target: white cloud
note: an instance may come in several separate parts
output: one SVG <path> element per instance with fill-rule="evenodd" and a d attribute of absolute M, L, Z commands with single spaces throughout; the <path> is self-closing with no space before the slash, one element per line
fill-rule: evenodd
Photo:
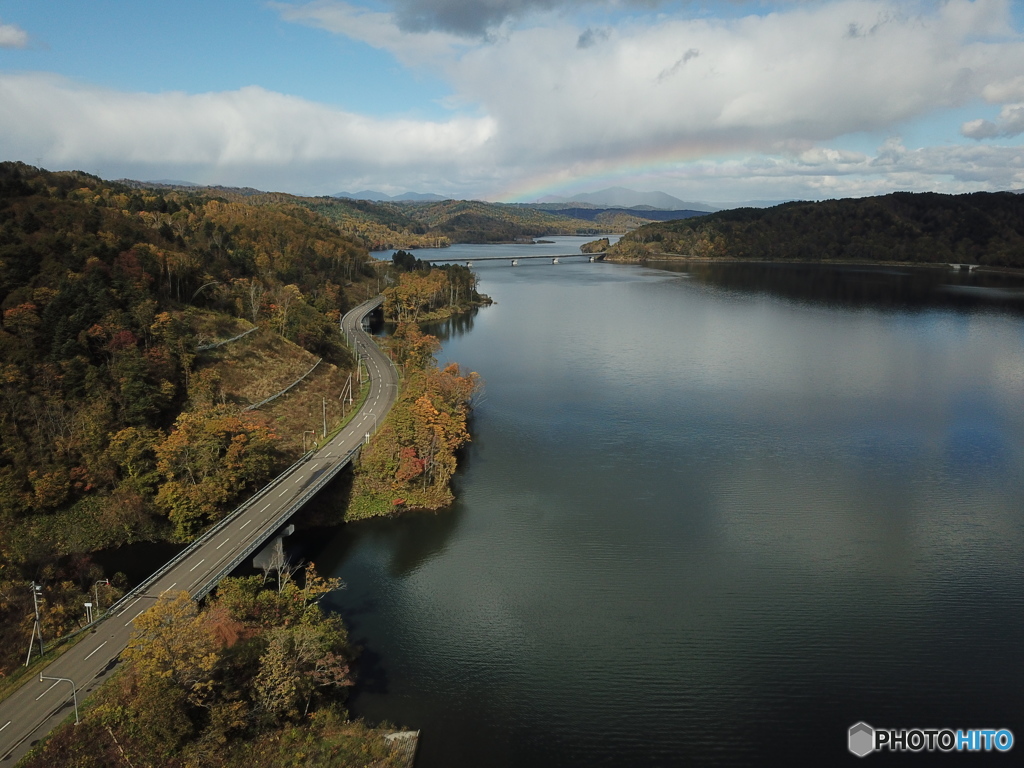
<path fill-rule="evenodd" d="M 90 167 L 185 168 L 253 184 L 258 178 L 318 178 L 321 185 L 343 173 L 347 178 L 366 172 L 415 174 L 426 169 L 452 174 L 477 163 L 493 132 L 493 121 L 487 118 L 454 118 L 446 122 L 380 120 L 341 111 L 257 87 L 248 87 L 235 91 L 194 95 L 179 93 L 147 94 L 116 92 L 77 83 L 56 76 L 0 74 L 0 132 L 8 157 L 39 158 L 44 165 Z"/>
<path fill-rule="evenodd" d="M 458 36 L 444 32 L 430 31 L 409 34 L 399 29 L 395 14 L 370 10 L 338 0 L 318 0 L 314 2 L 298 5 L 279 3 L 270 3 L 271 7 L 277 8 L 284 20 L 315 27 L 365 43 L 375 48 L 388 51 L 405 64 L 413 67 L 432 64 L 449 57 L 470 44 Z"/>
<path fill-rule="evenodd" d="M 403 31 L 401 15 L 330 0 L 309 3 L 273 5 L 285 20 L 318 27 L 390 52 L 410 70 L 428 70 L 450 84 L 453 117 L 440 121 L 385 119 L 350 113 L 257 87 L 199 95 L 120 93 L 45 75 L 0 74 L 0 140 L 8 157 L 147 178 L 170 177 L 311 192 L 363 187 L 429 190 L 464 196 L 485 196 L 523 187 L 523 180 L 541 177 L 570 184 L 582 175 L 619 174 L 637 165 L 656 166 L 662 175 L 649 186 L 683 194 L 694 184 L 705 199 L 865 194 L 897 188 L 958 190 L 1023 186 L 1020 158 L 1012 148 L 953 147 L 907 150 L 897 141 L 870 155 L 841 149 L 842 137 L 858 133 L 899 134 L 901 125 L 982 99 L 1005 105 L 998 121 L 970 121 L 960 131 L 973 138 L 1017 135 L 1024 130 L 1024 41 L 1012 29 L 1009 0 L 789 2 L 768 13 L 720 19 L 644 11 L 599 22 L 592 13 L 578 25 L 557 9 L 578 3 L 538 3 L 555 9 L 516 26 L 507 20 L 494 37 L 474 39 L 432 27 L 422 32 Z M 528 0 L 501 5 L 513 17 L 539 5 Z M 618 0 L 619 7 L 641 7 L 630 0 Z"/>
<path fill-rule="evenodd" d="M 976 145 L 933 147 L 909 149 L 897 138 L 892 138 L 879 147 L 873 155 L 825 148 L 816 148 L 793 154 L 757 155 L 723 161 L 705 160 L 680 165 L 661 180 L 661 186 L 670 192 L 694 200 L 735 200 L 769 198 L 819 199 L 829 197 L 854 197 L 883 194 L 896 190 L 941 192 L 951 194 L 982 190 L 994 191 L 1024 187 L 1024 148 Z"/>
<path fill-rule="evenodd" d="M 16 25 L 0 23 L 0 48 L 27 48 L 29 39 L 27 33 Z"/>
<path fill-rule="evenodd" d="M 1007 80 L 1000 80 L 989 84 L 984 87 L 982 93 L 983 97 L 988 101 L 992 103 L 1005 103 L 1015 101 L 1024 101 L 1024 74 Z"/>
<path fill-rule="evenodd" d="M 997 122 L 981 119 L 969 121 L 963 124 L 961 132 L 964 136 L 975 139 L 997 138 L 1008 138 L 1017 136 L 1024 133 L 1024 104 L 1008 104 L 1001 109 Z"/>
<path fill-rule="evenodd" d="M 496 119 L 501 163 L 531 155 L 535 162 L 582 162 L 623 155 L 767 149 L 783 141 L 821 142 L 854 132 L 883 130 L 934 111 L 963 105 L 1002 88 L 1023 88 L 1018 72 L 1024 71 L 1024 45 L 1013 31 L 1008 0 L 951 0 L 939 4 L 868 0 L 784 5 L 778 12 L 723 20 L 640 15 L 612 27 L 575 26 L 557 13 L 535 18 L 534 26 L 506 27 L 494 39 L 471 42 L 447 32 L 402 32 L 400 14 L 366 11 L 341 1 L 319 0 L 311 4 L 278 6 L 285 18 L 315 25 L 389 51 L 410 67 L 428 67 L 449 81 L 456 93 L 449 103 L 474 107 Z M 536 6 L 572 6 L 577 4 L 503 0 L 487 7 L 515 13 Z M 412 0 L 399 3 L 401 9 L 444 11 L 451 4 Z"/>
<path fill-rule="evenodd" d="M 1024 70 L 1024 44 L 1004 38 L 1006 2 L 986 0 L 970 3 L 953 0 L 927 16 L 903 16 L 900 3 L 851 0 L 732 20 L 661 19 L 657 25 L 638 21 L 616 27 L 604 41 L 580 48 L 580 30 L 565 23 L 516 31 L 496 44 L 474 48 L 446 67 L 450 80 L 465 101 L 480 104 L 498 120 L 501 145 L 516 154 L 527 150 L 553 160 L 632 152 L 738 151 L 768 148 L 780 141 L 824 141 L 853 132 L 886 130 L 909 119 L 976 100 L 987 83 Z M 851 37 L 851 26 L 863 31 Z"/>

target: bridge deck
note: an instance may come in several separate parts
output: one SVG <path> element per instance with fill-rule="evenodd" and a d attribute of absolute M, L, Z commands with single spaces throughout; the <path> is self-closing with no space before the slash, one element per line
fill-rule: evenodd
<path fill-rule="evenodd" d="M 419 260 L 430 263 L 461 262 L 506 261 L 525 259 L 554 259 L 575 258 L 584 257 L 582 258 L 604 256 L 606 252 L 600 252 L 596 253 L 547 254 L 535 254 L 500 256 L 456 257 L 444 257 L 424 259 Z"/>

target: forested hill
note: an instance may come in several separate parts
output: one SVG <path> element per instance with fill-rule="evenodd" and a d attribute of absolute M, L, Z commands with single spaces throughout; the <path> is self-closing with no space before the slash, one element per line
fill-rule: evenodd
<path fill-rule="evenodd" d="M 246 189 L 149 185 L 141 182 L 125 181 L 134 190 L 152 189 L 200 194 L 233 202 L 244 202 L 254 205 L 277 205 L 288 204 L 305 207 L 337 225 L 343 231 L 372 251 L 444 247 L 453 243 L 485 243 L 510 242 L 548 235 L 588 235 L 601 232 L 623 232 L 648 220 L 634 217 L 627 220 L 601 220 L 597 222 L 559 212 L 540 210 L 532 206 L 457 200 L 381 202 L 328 197 L 308 197 Z"/>
<path fill-rule="evenodd" d="M 134 189 L 80 173 L 51 173 L 18 163 L 0 163 L 0 531 L 0 676 L 25 650 L 31 614 L 28 580 L 45 583 L 47 604 L 44 632 L 49 639 L 65 632 L 79 621 L 83 595 L 101 575 L 88 559 L 90 551 L 141 538 L 188 538 L 228 510 L 284 462 L 288 440 L 302 442 L 301 430 L 279 435 L 280 420 L 258 411 L 243 411 L 250 399 L 233 397 L 231 382 L 266 379 L 269 392 L 251 395 L 253 401 L 283 388 L 271 379 L 270 365 L 291 366 L 280 378 L 293 381 L 322 356 L 316 376 L 336 391 L 353 365 L 336 323 L 341 313 L 378 290 L 378 277 L 363 246 L 328 220 L 297 204 L 219 200 L 199 193 Z M 202 351 L 203 343 L 229 338 L 253 327 L 258 331 L 222 349 L 250 351 L 229 358 Z M 289 362 L 270 351 L 286 350 Z"/>
<path fill-rule="evenodd" d="M 885 196 L 817 202 L 793 202 L 766 209 L 747 208 L 722 211 L 696 218 L 646 225 L 626 235 L 608 253 L 609 260 L 632 261 L 671 256 L 806 261 L 834 260 L 936 263 L 948 262 L 1024 268 L 1024 196 L 1011 193 L 976 193 L 956 196 L 931 193 L 894 193 Z"/>

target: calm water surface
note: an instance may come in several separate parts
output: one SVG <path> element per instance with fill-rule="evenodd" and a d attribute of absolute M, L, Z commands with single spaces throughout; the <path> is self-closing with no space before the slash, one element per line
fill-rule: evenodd
<path fill-rule="evenodd" d="M 609 264 L 537 262 L 477 266 L 482 287 L 498 304 L 443 327 L 442 361 L 456 360 L 486 379 L 450 511 L 350 525 L 313 555 L 322 570 L 343 577 L 349 586 L 331 599 L 365 649 L 353 711 L 423 730 L 417 766 L 654 766 L 846 761 L 846 729 L 858 720 L 893 727 L 1007 727 L 1024 739 L 1024 319 L 1020 281 L 929 271 L 738 265 L 668 271 Z"/>

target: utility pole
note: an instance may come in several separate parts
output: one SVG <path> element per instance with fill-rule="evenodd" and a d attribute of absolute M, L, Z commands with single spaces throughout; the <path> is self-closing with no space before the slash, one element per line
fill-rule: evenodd
<path fill-rule="evenodd" d="M 41 658 L 44 653 L 44 649 L 39 612 L 39 603 L 42 586 L 36 584 L 33 580 L 32 585 L 32 591 L 34 610 L 34 623 L 27 655 L 25 666 L 29 666 L 32 650 L 32 646 L 38 636 L 40 651 Z"/>
<path fill-rule="evenodd" d="M 339 399 L 343 402 L 343 417 L 346 412 L 345 403 L 350 405 L 352 402 L 352 374 L 350 371 L 346 384 L 343 388 Z"/>

